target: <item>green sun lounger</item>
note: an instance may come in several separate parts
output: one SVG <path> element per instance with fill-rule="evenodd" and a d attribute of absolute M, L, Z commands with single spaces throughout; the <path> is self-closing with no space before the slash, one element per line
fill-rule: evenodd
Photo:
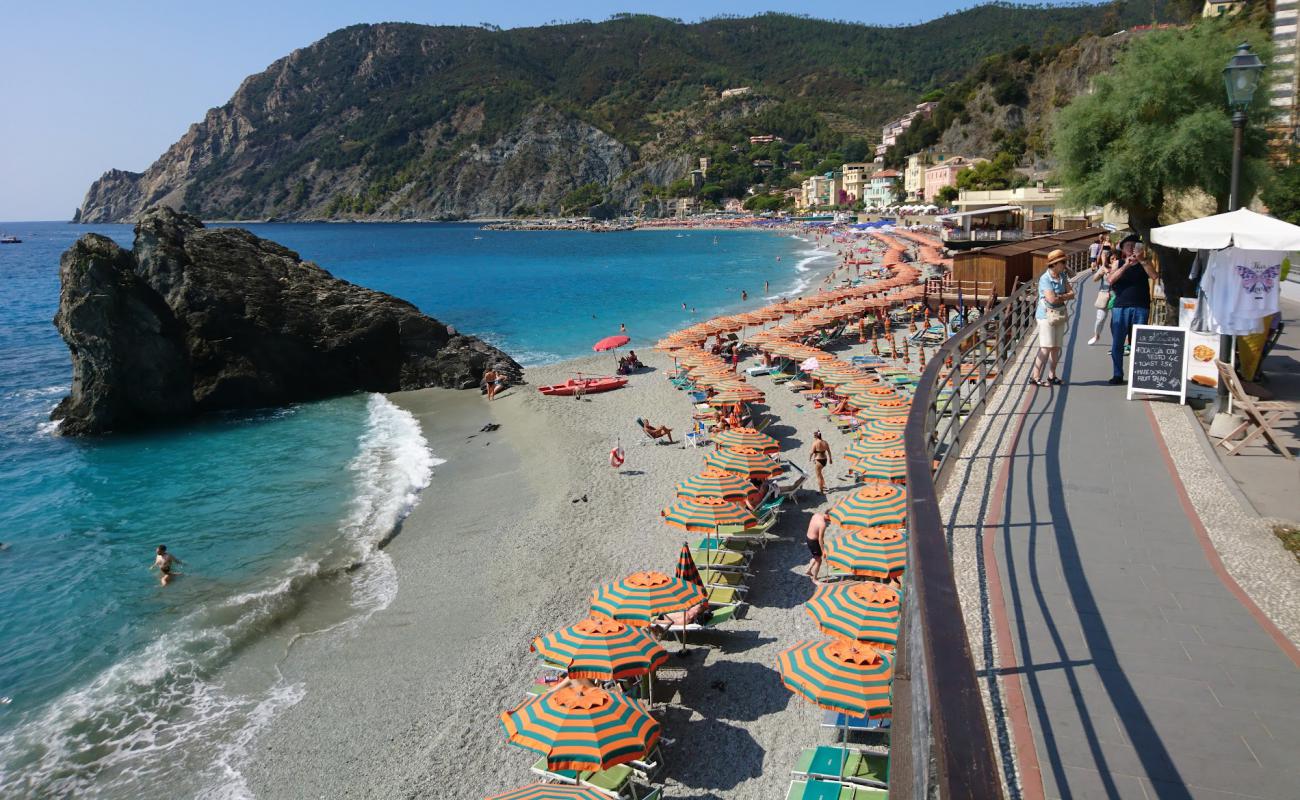
<path fill-rule="evenodd" d="M 888 790 L 852 785 L 830 781 L 812 780 L 793 780 L 786 795 L 786 800 L 888 800 Z"/>
<path fill-rule="evenodd" d="M 720 571 L 708 569 L 700 569 L 699 574 L 706 587 L 711 586 L 717 586 L 735 588 L 743 590 L 748 589 L 743 582 L 744 578 L 742 573 L 731 571 Z"/>
<path fill-rule="evenodd" d="M 748 567 L 751 554 L 722 549 L 714 550 L 691 549 L 691 554 L 693 559 L 698 567 L 707 567 L 724 570 L 744 570 Z"/>
<path fill-rule="evenodd" d="M 562 783 L 575 784 L 593 789 L 612 798 L 638 797 L 632 782 L 635 770 L 629 765 L 621 765 L 597 772 L 581 772 L 569 770 L 552 771 L 546 768 L 545 756 L 537 760 L 530 768 L 531 772 L 544 778 Z"/>
<path fill-rule="evenodd" d="M 888 786 L 888 757 L 882 754 L 866 752 L 858 748 L 844 748 L 839 746 L 823 745 L 803 750 L 792 772 L 796 777 L 831 780 L 884 788 Z"/>

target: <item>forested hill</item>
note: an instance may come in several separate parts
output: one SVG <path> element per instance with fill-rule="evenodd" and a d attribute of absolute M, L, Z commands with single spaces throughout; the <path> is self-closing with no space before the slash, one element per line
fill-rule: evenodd
<path fill-rule="evenodd" d="M 150 204 L 167 203 L 208 219 L 317 218 L 386 219 L 556 213 L 604 199 L 613 208 L 633 208 L 642 197 L 685 191 L 680 182 L 700 155 L 714 158 L 705 197 L 739 196 L 753 183 L 782 186 L 831 157 L 861 158 L 878 137 L 879 124 L 908 110 L 928 90 L 961 78 L 989 56 L 1021 46 L 1038 48 L 1179 13 L 1160 0 L 1098 6 L 1035 7 L 989 4 L 910 27 L 877 27 L 773 14 L 685 23 L 647 16 L 618 15 L 608 20 L 505 30 L 392 23 L 347 27 L 293 53 L 246 80 L 227 104 L 212 110 L 142 174 L 111 169 L 90 188 L 78 216 L 83 221 L 131 221 Z M 775 134 L 785 142 L 750 153 L 748 136 Z M 722 89 L 751 87 L 743 96 L 721 98 Z"/>

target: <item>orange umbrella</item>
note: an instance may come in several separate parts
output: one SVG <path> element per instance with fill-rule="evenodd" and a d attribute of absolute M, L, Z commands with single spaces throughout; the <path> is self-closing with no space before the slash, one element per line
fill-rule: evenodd
<path fill-rule="evenodd" d="M 783 469 L 775 460 L 752 448 L 723 448 L 709 453 L 705 459 L 706 465 L 738 474 L 748 479 L 764 479 L 779 475 Z"/>
<path fill-rule="evenodd" d="M 656 641 L 643 630 L 614 620 L 594 617 L 533 640 L 532 648 L 542 659 L 565 670 L 569 677 L 602 680 L 620 680 L 645 675 L 662 666 L 667 660 L 668 654 Z"/>
<path fill-rule="evenodd" d="M 803 696 L 820 707 L 858 717 L 885 715 L 891 711 L 892 664 L 886 655 L 866 644 L 843 639 L 803 643 L 781 653 L 778 658 L 778 667 L 784 684 L 792 691 Z"/>
<path fill-rule="evenodd" d="M 653 751 L 659 740 L 660 724 L 651 717 L 640 701 L 595 687 L 571 684 L 526 701 L 514 709 L 499 716 L 510 743 L 544 755 L 548 770 L 598 771 L 643 758 Z"/>
<path fill-rule="evenodd" d="M 716 532 L 720 525 L 739 525 L 745 528 L 753 527 L 759 523 L 751 511 L 735 503 L 718 497 L 679 497 L 661 514 L 668 525 L 690 531 L 703 532 Z"/>
<path fill-rule="evenodd" d="M 710 467 L 697 475 L 686 479 L 678 484 L 676 492 L 678 497 L 695 498 L 718 498 L 729 501 L 742 501 L 754 490 L 753 484 L 734 473 Z"/>
<path fill-rule="evenodd" d="M 752 428 L 735 428 L 717 433 L 713 436 L 714 442 L 723 447 L 732 448 L 748 448 L 758 450 L 765 453 L 773 453 L 780 450 L 780 443 L 775 439 Z"/>
<path fill-rule="evenodd" d="M 638 627 L 648 626 L 660 615 L 688 609 L 708 599 L 700 586 L 653 570 L 635 573 L 618 581 L 598 587 L 593 593 L 591 609 L 594 614 L 622 621 Z"/>
<path fill-rule="evenodd" d="M 860 488 L 840 500 L 829 512 L 830 518 L 846 529 L 898 526 L 904 525 L 907 519 L 906 490 L 893 485 L 881 484 L 871 484 Z"/>

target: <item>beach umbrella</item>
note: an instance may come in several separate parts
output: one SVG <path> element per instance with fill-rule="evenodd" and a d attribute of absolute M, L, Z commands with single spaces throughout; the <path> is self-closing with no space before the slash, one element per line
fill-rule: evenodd
<path fill-rule="evenodd" d="M 669 507 L 660 513 L 668 525 L 690 531 L 703 532 L 715 532 L 720 525 L 738 525 L 746 528 L 753 527 L 759 523 L 751 511 L 733 502 L 717 497 L 677 497 Z"/>
<path fill-rule="evenodd" d="M 594 789 L 575 785 L 550 783 L 538 783 L 521 787 L 496 795 L 486 798 L 486 800 L 608 800 L 607 796 Z"/>
<path fill-rule="evenodd" d="M 842 457 L 847 461 L 855 462 L 881 451 L 901 447 L 903 438 L 901 433 L 894 432 L 881 434 L 870 434 L 854 441 L 844 452 Z"/>
<path fill-rule="evenodd" d="M 677 485 L 676 496 L 687 498 L 718 498 L 732 502 L 745 500 L 755 489 L 751 483 L 735 473 L 724 470 L 708 467 L 696 475 L 682 481 Z"/>
<path fill-rule="evenodd" d="M 847 530 L 870 527 L 904 526 L 907 517 L 906 502 L 906 491 L 898 486 L 882 484 L 873 484 L 859 488 L 840 500 L 829 512 L 830 518 Z"/>
<path fill-rule="evenodd" d="M 861 641 L 875 642 L 893 651 L 897 641 L 899 622 L 899 596 L 896 590 L 884 584 L 864 581 L 855 581 L 819 586 L 811 599 L 804 604 L 805 610 L 825 633 Z"/>
<path fill-rule="evenodd" d="M 600 586 L 593 593 L 591 609 L 594 614 L 622 621 L 638 627 L 648 626 L 660 615 L 688 609 L 693 606 L 706 601 L 707 597 L 701 588 L 689 582 L 654 571 L 644 571 L 635 573 L 618 581 Z"/>
<path fill-rule="evenodd" d="M 845 639 L 836 639 L 801 643 L 778 655 L 778 669 L 787 688 L 823 708 L 857 717 L 882 716 L 891 712 L 892 663 L 887 655 L 867 644 Z"/>
<path fill-rule="evenodd" d="M 777 440 L 752 428 L 735 428 L 720 432 L 713 436 L 714 442 L 723 447 L 734 448 L 748 448 L 758 450 L 765 453 L 772 453 L 780 450 L 780 445 Z"/>
<path fill-rule="evenodd" d="M 828 562 L 837 565 L 853 574 L 883 580 L 898 576 L 907 566 L 907 541 L 902 535 L 891 541 L 879 541 L 861 530 L 827 540 L 825 548 L 825 557 Z"/>
<path fill-rule="evenodd" d="M 860 435 L 868 435 L 876 433 L 903 432 L 907 424 L 907 416 L 888 416 L 888 417 L 868 419 L 859 429 Z"/>
<path fill-rule="evenodd" d="M 571 683 L 526 701 L 511 711 L 502 712 L 500 719 L 510 743 L 543 754 L 548 771 L 598 771 L 646 757 L 659 744 L 660 724 L 652 718 L 639 700 L 592 686 Z"/>
<path fill-rule="evenodd" d="M 873 402 L 864 403 L 856 415 L 860 419 L 867 421 L 877 419 L 893 418 L 901 416 L 905 419 L 911 405 L 911 401 L 899 398 L 877 400 Z"/>
<path fill-rule="evenodd" d="M 708 453 L 705 458 L 706 465 L 738 474 L 747 479 L 766 479 L 781 474 L 783 468 L 776 461 L 759 451 L 752 448 L 722 448 Z"/>
<path fill-rule="evenodd" d="M 603 338 L 593 345 L 593 350 L 598 352 L 603 351 L 612 350 L 625 345 L 631 340 L 627 335 L 614 335 Z"/>
<path fill-rule="evenodd" d="M 871 641 L 891 651 L 898 642 L 898 591 L 887 585 L 866 580 L 854 580 L 843 583 L 820 585 L 811 599 L 803 604 L 803 608 L 823 632 L 860 641 Z"/>
<path fill-rule="evenodd" d="M 703 588 L 704 583 L 696 565 L 688 543 L 684 542 L 680 551 L 675 573 L 677 578 Z"/>
<path fill-rule="evenodd" d="M 626 679 L 646 675 L 664 664 L 668 657 L 667 651 L 643 630 L 612 619 L 591 617 L 548 635 L 535 638 L 531 647 L 545 661 L 565 669 L 569 677 L 609 681 Z"/>
<path fill-rule="evenodd" d="M 721 406 L 760 401 L 764 400 L 764 395 L 759 390 L 753 389 L 746 391 L 736 389 L 725 389 L 718 392 L 707 401 L 710 406 Z"/>
<path fill-rule="evenodd" d="M 906 452 L 899 448 L 881 450 L 857 461 L 854 470 L 867 479 L 883 481 L 905 482 L 906 476 Z"/>

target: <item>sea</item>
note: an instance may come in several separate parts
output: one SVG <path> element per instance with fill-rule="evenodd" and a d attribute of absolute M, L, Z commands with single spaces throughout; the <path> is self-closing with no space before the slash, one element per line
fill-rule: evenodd
<path fill-rule="evenodd" d="M 60 437 L 48 414 L 69 389 L 70 356 L 51 322 L 59 301 L 58 256 L 82 234 L 99 232 L 130 248 L 130 226 L 0 222 L 0 234 L 18 235 L 24 242 L 0 248 L 0 797 L 134 797 L 157 796 L 250 797 L 239 770 L 259 732 L 306 690 L 280 676 L 277 662 L 300 635 L 345 636 L 391 602 L 401 587 L 394 566 L 380 546 L 416 502 L 455 502 L 429 493 L 421 497 L 440 464 L 413 417 L 377 393 L 213 417 L 147 433 L 78 439 Z M 434 317 L 503 348 L 527 367 L 590 354 L 592 343 L 626 325 L 634 348 L 647 348 L 669 331 L 721 313 L 759 304 L 763 298 L 797 294 L 810 286 L 818 260 L 833 257 L 810 239 L 764 230 L 651 230 L 610 233 L 486 231 L 473 224 L 252 224 L 240 226 L 299 252 L 341 278 L 406 299 Z M 180 578 L 164 588 L 150 566 L 159 543 L 183 560 Z M 326 615 L 316 600 L 332 593 L 345 599 Z M 236 667 L 249 654 L 263 653 L 257 672 Z"/>

